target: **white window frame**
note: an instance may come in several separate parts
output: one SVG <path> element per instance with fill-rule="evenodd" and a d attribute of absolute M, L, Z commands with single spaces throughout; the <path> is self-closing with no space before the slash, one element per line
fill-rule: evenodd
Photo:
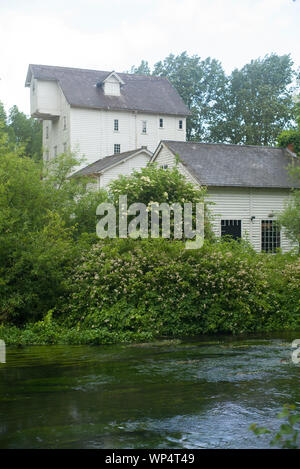
<path fill-rule="evenodd" d="M 163 118 L 159 118 L 159 128 L 164 128 L 164 119 Z"/>
<path fill-rule="evenodd" d="M 118 119 L 114 119 L 114 132 L 119 132 L 119 121 Z"/>
<path fill-rule="evenodd" d="M 121 153 L 121 145 L 119 144 L 114 144 L 114 154 L 118 154 Z"/>
<path fill-rule="evenodd" d="M 178 125 L 179 130 L 183 130 L 183 121 L 184 120 L 180 119 Z"/>
<path fill-rule="evenodd" d="M 145 134 L 143 135 L 147 134 L 147 121 L 143 120 L 145 121 L 142 121 L 142 134 Z"/>

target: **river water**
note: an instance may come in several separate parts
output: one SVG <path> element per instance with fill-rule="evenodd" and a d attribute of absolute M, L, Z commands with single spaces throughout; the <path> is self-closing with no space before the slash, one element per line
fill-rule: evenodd
<path fill-rule="evenodd" d="M 0 448 L 165 448 L 268 448 L 269 436 L 256 437 L 249 429 L 251 422 L 276 430 L 281 422 L 275 417 L 285 403 L 300 403 L 300 366 L 291 362 L 291 341 L 300 337 L 300 333 L 263 337 L 232 338 L 226 337 L 206 337 L 172 341 L 163 340 L 149 344 L 98 346 L 45 346 L 7 347 L 7 362 L 0 365 Z"/>

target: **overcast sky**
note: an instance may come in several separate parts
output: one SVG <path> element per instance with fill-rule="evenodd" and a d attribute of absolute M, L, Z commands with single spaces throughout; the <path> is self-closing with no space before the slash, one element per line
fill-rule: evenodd
<path fill-rule="evenodd" d="M 132 65 L 138 65 L 142 59 L 147 60 L 151 66 L 171 53 L 178 54 L 186 50 L 189 55 L 196 54 L 203 58 L 210 57 L 220 60 L 228 74 L 235 67 L 240 68 L 252 59 L 274 52 L 280 55 L 290 53 L 296 67 L 300 67 L 300 0 L 213 0 L 0 0 L 0 99 L 7 109 L 15 104 L 25 113 L 29 114 L 29 91 L 24 84 L 29 63 L 66 66 L 123 72 L 130 69 Z"/>

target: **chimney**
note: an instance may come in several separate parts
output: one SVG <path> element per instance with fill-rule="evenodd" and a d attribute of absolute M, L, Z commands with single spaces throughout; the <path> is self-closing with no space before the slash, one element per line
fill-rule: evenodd
<path fill-rule="evenodd" d="M 294 153 L 295 153 L 294 148 L 294 143 L 289 143 L 287 146 L 288 150 L 289 150 Z"/>

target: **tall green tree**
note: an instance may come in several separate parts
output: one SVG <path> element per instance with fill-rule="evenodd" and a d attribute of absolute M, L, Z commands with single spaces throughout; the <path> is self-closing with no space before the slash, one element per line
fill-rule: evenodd
<path fill-rule="evenodd" d="M 28 118 L 24 113 L 19 111 L 18 107 L 15 105 L 10 109 L 7 121 L 8 126 L 8 131 L 11 141 L 16 143 L 17 146 L 23 146 L 25 154 L 35 159 L 36 160 L 40 160 L 42 157 L 42 126 L 40 122 L 36 119 L 30 117 Z"/>
<path fill-rule="evenodd" d="M 190 110 L 192 114 L 187 120 L 187 140 L 210 140 L 210 128 L 213 124 L 216 118 L 216 114 L 222 109 L 222 102 L 227 81 L 224 71 L 220 62 L 209 57 L 203 60 L 198 55 L 189 56 L 186 51 L 177 56 L 171 54 L 162 61 L 157 62 L 154 67 L 153 75 L 167 77 L 176 89 L 183 100 Z"/>
<path fill-rule="evenodd" d="M 55 164 L 55 170 L 50 174 L 44 171 L 41 164 L 24 155 L 22 147 L 11 146 L 7 133 L 0 133 L 0 322 L 12 322 L 21 324 L 29 320 L 39 319 L 56 304 L 57 297 L 64 294 L 64 281 L 83 250 L 97 240 L 96 233 L 96 206 L 103 200 L 102 193 L 90 192 L 87 187 L 87 180 L 78 178 L 69 180 L 69 173 L 78 163 L 72 155 L 59 156 Z"/>
<path fill-rule="evenodd" d="M 151 73 L 151 69 L 150 69 L 148 61 L 142 60 L 139 66 L 132 66 L 130 72 L 130 73 L 135 74 L 146 75 L 150 75 Z"/>
<path fill-rule="evenodd" d="M 216 116 L 216 121 L 210 129 L 211 139 L 216 142 L 225 142 L 237 144 L 258 145 L 274 145 L 280 132 L 291 125 L 294 116 L 293 111 L 294 107 L 291 84 L 294 76 L 293 63 L 289 55 L 279 56 L 275 54 L 270 54 L 261 59 L 253 60 L 241 69 L 235 69 L 229 77 L 228 86 L 224 95 L 225 111 Z"/>
<path fill-rule="evenodd" d="M 215 59 L 210 58 L 202 59 L 198 55 L 189 56 L 186 51 L 177 56 L 171 54 L 163 60 L 156 63 L 151 74 L 168 78 L 180 95 L 192 114 L 187 120 L 187 139 L 221 143 L 247 144 L 258 145 L 274 145 L 280 132 L 290 126 L 294 117 L 294 110 L 291 84 L 294 76 L 293 63 L 289 55 L 280 56 L 273 54 L 252 61 L 240 69 L 235 69 L 228 77 L 224 72 L 221 63 Z M 149 73 L 149 67 L 147 61 L 142 61 L 139 67 L 132 67 L 132 73 Z M 146 64 L 147 70 L 142 72 Z"/>

